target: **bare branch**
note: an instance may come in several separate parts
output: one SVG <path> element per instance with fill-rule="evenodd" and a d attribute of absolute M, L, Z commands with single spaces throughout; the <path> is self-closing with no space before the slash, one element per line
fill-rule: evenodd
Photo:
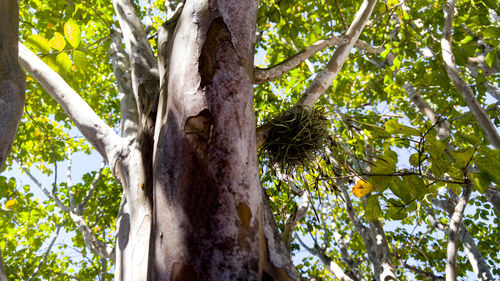
<path fill-rule="evenodd" d="M 462 246 L 463 246 L 474 273 L 476 274 L 477 280 L 484 281 L 488 281 L 493 280 L 493 278 L 488 265 L 485 260 L 478 248 L 472 236 L 462 222 L 460 222 L 459 234 L 458 239 L 462 242 Z M 451 201 L 447 201 L 434 199 L 432 202 L 434 205 L 444 210 L 451 216 L 454 212 L 455 207 Z M 438 224 L 438 227 L 442 230 L 446 231 L 449 229 Z M 436 221 L 433 217 L 434 223 L 436 223 Z M 428 211 L 429 215 L 432 213 Z"/>
<path fill-rule="evenodd" d="M 465 185 L 463 193 L 456 205 L 450 220 L 448 235 L 447 252 L 446 275 L 446 281 L 456 281 L 457 274 L 456 269 L 456 260 L 458 249 L 458 245 L 459 231 L 462 219 L 463 214 L 470 196 L 472 189 L 472 183 L 468 182 Z"/>
<path fill-rule="evenodd" d="M 482 54 L 475 57 L 471 57 L 467 58 L 467 65 L 474 68 L 479 69 L 482 71 L 485 76 L 489 76 L 500 73 L 500 61 L 498 60 L 490 67 L 485 61 L 485 56 L 486 55 Z"/>
<path fill-rule="evenodd" d="M 37 275 L 40 270 L 45 263 L 48 256 L 54 244 L 58 237 L 62 224 L 61 224 L 57 226 L 56 233 L 55 237 L 52 240 L 45 252 L 41 260 L 36 268 L 27 280 L 30 281 L 34 279 Z"/>
<path fill-rule="evenodd" d="M 256 67 L 254 70 L 254 83 L 259 84 L 267 82 L 277 78 L 281 76 L 299 65 L 307 59 L 318 52 L 336 45 L 340 45 L 345 41 L 340 37 L 332 36 L 326 39 L 320 40 L 307 47 L 298 53 L 282 62 L 272 67 L 263 69 Z M 375 54 L 379 54 L 384 51 L 384 47 L 374 47 L 362 40 L 356 40 L 354 46 L 355 46 L 369 53 Z"/>
<path fill-rule="evenodd" d="M 105 165 L 105 164 L 104 160 L 101 165 L 99 170 L 96 173 L 93 180 L 91 185 L 86 195 L 82 201 L 78 205 L 74 210 L 77 215 L 82 215 L 84 209 L 92 195 L 94 191 L 97 186 L 98 181 L 101 175 Z"/>
<path fill-rule="evenodd" d="M 326 255 L 323 250 L 322 250 L 318 248 L 316 243 L 313 248 L 309 247 L 302 241 L 298 235 L 295 235 L 295 239 L 297 239 L 302 246 L 304 248 L 311 254 L 317 256 L 321 261 L 326 269 L 332 273 L 338 280 L 343 281 L 357 281 L 357 279 L 354 279 L 347 275 L 341 267 L 333 260 L 326 256 Z"/>
<path fill-rule="evenodd" d="M 427 272 L 415 266 L 409 265 L 409 264 L 405 262 L 401 264 L 403 265 L 403 267 L 408 269 L 415 273 L 425 276 L 428 279 L 435 281 L 445 281 L 445 278 L 441 277 L 442 276 L 437 276 L 429 272 Z"/>
<path fill-rule="evenodd" d="M 405 89 L 411 100 L 424 115 L 427 116 L 432 123 L 435 124 L 437 123 L 437 136 L 439 140 L 443 140 L 450 136 L 450 123 L 446 120 L 441 120 L 440 116 L 433 110 L 430 106 L 416 91 L 410 82 L 408 82 L 402 87 Z"/>
<path fill-rule="evenodd" d="M 362 4 L 355 17 L 355 18 L 346 33 L 335 52 L 323 71 L 317 75 L 297 104 L 308 108 L 312 107 L 321 94 L 329 87 L 340 70 L 342 66 L 359 37 L 365 25 L 368 20 L 377 1 L 375 0 L 365 0 Z"/>
<path fill-rule="evenodd" d="M 121 143 L 120 138 L 92 109 L 59 75 L 43 62 L 32 52 L 28 48 L 19 43 L 19 58 L 21 66 L 36 80 L 41 84 L 44 88 L 61 106 L 85 137 L 108 162 L 112 162 L 115 154 Z"/>
<path fill-rule="evenodd" d="M 100 240 L 93 234 L 91 230 L 86 223 L 83 217 L 71 211 L 70 210 L 69 214 L 71 218 L 84 238 L 85 244 L 91 251 L 95 253 L 99 256 L 103 258 L 109 258 L 115 261 L 115 256 L 114 247 L 111 246 Z"/>
<path fill-rule="evenodd" d="M 48 198 L 54 200 L 57 206 L 62 210 L 66 212 L 69 212 L 69 208 L 65 206 L 63 202 L 57 197 L 55 193 L 52 193 L 31 173 L 29 169 L 23 166 L 22 167 L 23 171 L 27 174 L 30 179 L 37 185 Z"/>
<path fill-rule="evenodd" d="M 306 214 L 309 207 L 310 201 L 310 193 L 305 189 L 301 197 L 302 201 L 300 207 L 293 213 L 288 216 L 285 222 L 284 227 L 282 234 L 283 239 L 286 247 L 291 251 L 291 244 L 294 230 L 297 224 Z"/>
<path fill-rule="evenodd" d="M 443 36 L 441 40 L 442 54 L 444 63 L 449 77 L 466 102 L 472 113 L 475 117 L 487 138 L 496 149 L 500 149 L 500 137 L 495 127 L 488 116 L 480 105 L 471 88 L 466 83 L 460 74 L 455 63 L 454 55 L 452 49 L 452 39 L 453 21 L 455 4 L 455 0 L 447 0 L 444 8 L 445 22 L 443 26 Z"/>
<path fill-rule="evenodd" d="M 72 154 L 73 154 L 70 150 L 68 154 L 67 165 L 67 182 L 68 195 L 70 203 L 70 206 L 75 206 L 74 194 L 72 188 L 72 177 L 71 173 L 72 161 Z"/>

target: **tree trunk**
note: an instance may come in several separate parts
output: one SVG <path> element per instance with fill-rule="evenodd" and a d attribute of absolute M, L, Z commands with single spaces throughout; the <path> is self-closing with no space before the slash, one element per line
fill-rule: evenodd
<path fill-rule="evenodd" d="M 19 13 L 18 2 L 15 0 L 0 1 L 0 100 L 0 172 L 1 172 L 14 140 L 19 123 L 21 119 L 25 101 L 25 75 L 20 66 L 17 60 L 18 46 L 18 17 Z M 0 253 L 0 281 L 6 281 L 7 277 L 4 268 L 1 252 Z"/>
<path fill-rule="evenodd" d="M 154 175 L 154 201 L 151 256 L 149 280 L 298 280 L 297 276 L 285 247 L 281 240 L 265 200 L 260 183 L 257 163 L 252 81 L 257 1 L 228 1 L 188 0 L 178 21 L 166 61 L 168 71 L 161 87 L 168 90 L 160 96 L 155 136 Z"/>

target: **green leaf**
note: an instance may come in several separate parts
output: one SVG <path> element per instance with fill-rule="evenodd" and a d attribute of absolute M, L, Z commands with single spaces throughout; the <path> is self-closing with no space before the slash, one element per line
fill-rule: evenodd
<path fill-rule="evenodd" d="M 465 148 L 467 149 L 463 149 L 455 151 L 450 151 L 450 155 L 454 158 L 455 161 L 454 166 L 460 169 L 463 168 L 471 161 L 474 154 L 476 150 L 475 148 Z"/>
<path fill-rule="evenodd" d="M 419 166 L 419 153 L 415 153 L 410 155 L 409 160 L 410 165 L 415 166 L 413 167 L 417 167 Z M 423 160 L 421 159 L 420 159 L 421 162 Z"/>
<path fill-rule="evenodd" d="M 378 196 L 376 196 L 372 195 L 368 197 L 367 202 L 365 208 L 365 213 L 369 221 L 375 221 L 379 219 L 382 212 L 381 208 L 379 204 Z"/>
<path fill-rule="evenodd" d="M 58 63 L 57 63 L 55 58 L 54 55 L 49 55 L 44 57 L 43 56 L 42 61 L 43 61 L 51 68 L 55 71 L 58 72 L 60 72 L 61 71 Z"/>
<path fill-rule="evenodd" d="M 73 60 L 74 63 L 77 69 L 78 70 L 80 71 L 85 68 L 88 63 L 88 61 L 87 57 L 85 53 L 79 50 L 73 50 L 72 54 Z"/>
<path fill-rule="evenodd" d="M 63 36 L 63 35 L 58 32 L 57 31 L 54 35 L 54 37 L 49 40 L 50 46 L 55 49 L 59 51 L 63 50 L 66 45 L 66 41 Z"/>
<path fill-rule="evenodd" d="M 407 217 L 407 212 L 405 209 L 404 203 L 399 200 L 394 199 L 390 198 L 388 203 L 388 207 L 387 214 L 390 219 L 395 220 L 401 220 Z"/>
<path fill-rule="evenodd" d="M 475 173 L 473 174 L 469 174 L 469 178 L 471 181 L 475 190 L 479 191 L 480 193 L 484 194 L 489 187 L 490 181 L 488 175 L 487 175 L 484 173 Z"/>
<path fill-rule="evenodd" d="M 466 133 L 456 132 L 454 136 L 460 140 L 461 139 L 475 146 L 478 146 L 482 144 L 483 142 L 480 138 L 474 135 L 464 134 Z"/>
<path fill-rule="evenodd" d="M 71 64 L 71 60 L 68 54 L 64 52 L 59 54 L 58 54 L 56 58 L 56 62 L 59 66 L 59 69 L 62 71 L 66 73 L 70 72 L 72 63 Z"/>
<path fill-rule="evenodd" d="M 69 20 L 69 21 L 64 24 L 64 34 L 66 38 L 66 40 L 70 43 L 73 48 L 78 48 L 78 46 L 81 40 L 81 31 L 78 24 L 72 19 Z"/>
<path fill-rule="evenodd" d="M 491 51 L 486 55 L 485 60 L 485 62 L 491 67 L 495 64 L 496 60 L 496 53 L 495 51 Z"/>
<path fill-rule="evenodd" d="M 42 53 L 45 54 L 49 53 L 51 49 L 49 41 L 43 37 L 39 35 L 29 35 L 26 41 L 27 45 L 32 47 L 34 50 Z"/>
<path fill-rule="evenodd" d="M 421 133 L 417 130 L 413 128 L 403 125 L 399 124 L 397 120 L 395 119 L 391 119 L 384 123 L 386 131 L 392 134 L 397 134 L 410 135 L 419 136 L 420 134 Z"/>
<path fill-rule="evenodd" d="M 398 177 L 394 177 L 392 184 L 390 186 L 391 191 L 404 202 L 409 202 L 412 198 L 410 189 L 408 185 L 402 180 Z"/>

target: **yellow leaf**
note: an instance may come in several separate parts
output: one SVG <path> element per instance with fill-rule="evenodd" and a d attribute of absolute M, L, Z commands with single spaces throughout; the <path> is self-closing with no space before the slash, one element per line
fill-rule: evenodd
<path fill-rule="evenodd" d="M 373 185 L 369 182 L 364 180 L 359 180 L 356 185 L 352 188 L 352 193 L 357 197 L 361 197 L 369 193 L 374 189 Z"/>
<path fill-rule="evenodd" d="M 10 209 L 10 207 L 16 204 L 16 200 L 12 199 L 13 200 L 9 200 L 5 202 L 5 207 L 6 209 Z"/>

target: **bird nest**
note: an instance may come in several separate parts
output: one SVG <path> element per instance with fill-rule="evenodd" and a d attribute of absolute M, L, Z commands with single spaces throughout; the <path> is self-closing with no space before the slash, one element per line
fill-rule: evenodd
<path fill-rule="evenodd" d="M 322 152 L 329 135 L 327 120 L 324 110 L 320 108 L 307 109 L 301 106 L 297 106 L 275 116 L 271 116 L 270 120 L 271 128 L 261 151 L 265 157 L 267 157 L 272 165 L 276 164 L 281 170 L 288 171 L 300 166 L 305 167 L 309 166 L 320 152 Z"/>

